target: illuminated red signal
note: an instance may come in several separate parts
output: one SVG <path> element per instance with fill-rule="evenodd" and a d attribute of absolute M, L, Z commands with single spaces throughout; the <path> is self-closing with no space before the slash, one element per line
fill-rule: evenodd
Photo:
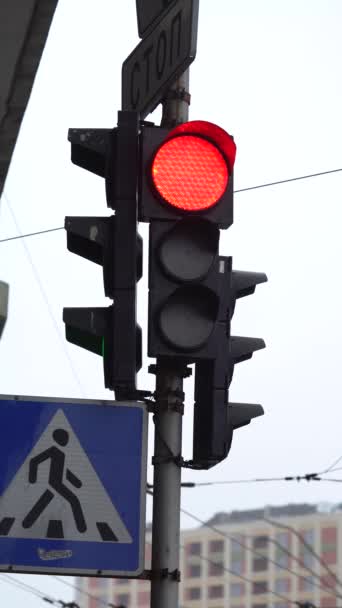
<path fill-rule="evenodd" d="M 178 126 L 170 132 L 168 138 L 159 148 L 154 157 L 152 165 L 152 179 L 155 187 L 162 199 L 174 207 L 187 211 L 199 211 L 208 209 L 217 203 L 227 189 L 229 178 L 235 159 L 235 144 L 231 137 L 219 127 L 204 121 L 193 121 Z"/>

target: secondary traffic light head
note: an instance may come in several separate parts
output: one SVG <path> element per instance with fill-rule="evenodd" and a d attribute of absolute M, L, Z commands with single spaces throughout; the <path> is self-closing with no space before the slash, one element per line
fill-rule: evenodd
<path fill-rule="evenodd" d="M 136 284 L 142 273 L 142 241 L 137 232 L 137 189 L 138 173 L 137 158 L 139 131 L 138 115 L 133 112 L 119 112 L 118 126 L 115 130 L 101 129 L 70 129 L 69 136 L 72 146 L 72 159 L 74 163 L 106 179 L 107 205 L 115 210 L 115 216 L 105 217 L 67 217 L 65 224 L 67 235 L 67 244 L 69 251 L 103 266 L 104 285 L 105 295 L 114 300 L 114 304 L 106 308 L 65 308 L 63 316 L 66 328 L 67 341 L 103 356 L 105 386 L 115 391 L 117 398 L 130 398 L 136 394 L 136 372 L 141 368 L 141 330 L 136 321 Z"/>
<path fill-rule="evenodd" d="M 193 449 L 193 461 L 196 467 L 206 469 L 214 466 L 226 458 L 231 447 L 234 430 L 250 423 L 252 419 L 263 414 L 261 405 L 232 403 L 228 401 L 228 391 L 232 380 L 235 365 L 251 358 L 256 351 L 265 348 L 265 342 L 259 338 L 230 336 L 230 322 L 234 312 L 236 299 L 253 294 L 257 285 L 268 280 L 264 273 L 258 273 L 238 271 L 231 271 L 229 279 L 229 292 L 226 324 L 220 323 L 227 330 L 218 332 L 217 354 L 215 358 L 196 362 L 195 376 L 195 399 Z M 230 258 L 220 258 L 225 261 Z"/>

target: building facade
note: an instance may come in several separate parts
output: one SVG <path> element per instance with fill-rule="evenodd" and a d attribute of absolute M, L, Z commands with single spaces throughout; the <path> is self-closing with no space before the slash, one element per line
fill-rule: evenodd
<path fill-rule="evenodd" d="M 180 608 L 290 608 L 293 602 L 310 603 L 319 608 L 334 608 L 342 605 L 342 504 L 337 506 L 298 504 L 217 514 L 203 526 L 181 531 L 181 559 Z M 79 589 L 76 600 L 80 608 L 98 608 L 105 605 L 122 606 L 129 608 L 147 608 L 150 604 L 150 584 L 147 580 L 78 578 L 75 583 Z M 146 569 L 150 569 L 151 545 L 151 534 L 148 530 L 146 540 Z"/>

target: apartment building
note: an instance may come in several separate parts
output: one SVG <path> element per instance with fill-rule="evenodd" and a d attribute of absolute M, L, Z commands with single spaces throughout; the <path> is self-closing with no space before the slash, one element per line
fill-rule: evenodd
<path fill-rule="evenodd" d="M 289 608 L 295 602 L 310 603 L 319 608 L 334 608 L 342 605 L 342 505 L 289 504 L 284 506 L 217 514 L 202 526 L 181 531 L 181 559 L 180 608 Z M 99 608 L 106 605 L 123 606 L 127 608 L 147 608 L 150 604 L 150 584 L 147 580 L 78 578 L 75 584 L 80 588 L 76 600 L 81 608 Z M 146 569 L 150 569 L 151 545 L 151 533 L 148 529 L 146 537 Z"/>

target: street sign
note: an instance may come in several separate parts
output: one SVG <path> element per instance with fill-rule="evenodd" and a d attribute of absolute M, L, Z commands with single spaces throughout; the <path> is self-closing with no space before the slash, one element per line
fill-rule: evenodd
<path fill-rule="evenodd" d="M 179 0 L 172 4 L 162 19 L 151 32 L 134 50 L 123 63 L 122 70 L 122 110 L 137 110 L 143 118 L 155 108 L 171 85 L 189 66 L 195 58 L 196 53 L 198 20 L 199 0 Z"/>
<path fill-rule="evenodd" d="M 34 397 L 0 396 L 0 571 L 106 576 L 111 575 L 138 576 L 144 568 L 146 466 L 147 438 L 147 413 L 143 404 L 67 399 L 46 399 Z"/>
<path fill-rule="evenodd" d="M 139 37 L 143 38 L 150 29 L 155 25 L 157 20 L 168 7 L 173 0 L 136 0 L 136 5 Z"/>

